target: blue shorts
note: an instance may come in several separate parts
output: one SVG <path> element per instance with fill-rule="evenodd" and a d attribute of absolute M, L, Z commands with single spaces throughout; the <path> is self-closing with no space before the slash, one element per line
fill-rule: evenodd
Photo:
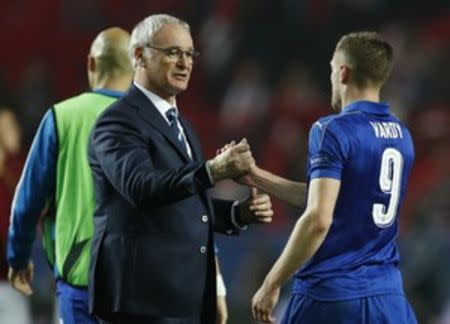
<path fill-rule="evenodd" d="M 76 288 L 58 279 L 57 286 L 57 295 L 60 323 L 65 324 L 98 324 L 97 319 L 89 314 L 88 291 L 87 289 Z"/>
<path fill-rule="evenodd" d="M 299 323 L 304 324 L 329 324 L 416 324 L 417 321 L 413 311 L 408 301 L 404 295 L 382 295 L 339 301 L 320 301 L 301 294 L 293 294 L 283 317 L 282 324 L 295 324 Z"/>

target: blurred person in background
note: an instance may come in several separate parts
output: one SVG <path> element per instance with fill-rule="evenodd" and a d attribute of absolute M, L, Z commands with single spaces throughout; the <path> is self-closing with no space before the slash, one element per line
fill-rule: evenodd
<path fill-rule="evenodd" d="M 187 89 L 196 55 L 189 24 L 172 16 L 162 14 L 150 16 L 138 23 L 132 32 L 129 53 L 135 72 L 133 83 L 125 95 L 105 111 L 96 122 L 89 147 L 89 160 L 94 176 L 97 205 L 94 216 L 95 229 L 90 272 L 89 289 L 91 310 L 106 323 L 198 324 L 226 323 L 216 302 L 216 271 L 213 230 L 230 235 L 236 234 L 248 223 L 269 223 L 273 213 L 268 195 L 255 193 L 243 202 L 212 199 L 207 191 L 218 181 L 244 175 L 254 162 L 249 146 L 244 139 L 233 148 L 205 162 L 200 144 L 191 126 L 179 111 L 176 96 Z"/>
<path fill-rule="evenodd" d="M 259 130 L 264 126 L 264 122 L 268 114 L 269 102 L 269 92 L 264 79 L 264 70 L 255 60 L 249 59 L 242 62 L 237 66 L 233 78 L 229 86 L 225 91 L 219 117 L 224 136 L 227 140 L 237 137 L 245 128 L 248 140 L 251 142 L 257 142 L 254 140 L 260 136 Z"/>
<path fill-rule="evenodd" d="M 7 256 L 9 265 L 9 280 L 14 288 L 28 296 L 32 294 L 33 263 L 30 259 L 32 245 L 35 238 L 36 226 L 41 215 L 45 213 L 43 220 L 44 247 L 57 281 L 57 295 L 60 319 L 64 324 L 79 323 L 98 323 L 88 312 L 88 268 L 90 257 L 90 243 L 93 233 L 93 214 L 95 203 L 92 178 L 87 159 L 88 138 L 93 124 L 99 114 L 119 97 L 130 84 L 132 76 L 132 68 L 128 58 L 129 33 L 121 28 L 113 27 L 100 32 L 92 43 L 87 60 L 87 71 L 91 92 L 86 92 L 56 104 L 46 113 L 34 138 L 20 182 L 16 190 L 12 207 L 12 217 L 9 231 Z"/>
<path fill-rule="evenodd" d="M 440 184 L 431 189 L 428 194 L 418 199 L 414 215 L 412 220 L 416 226 L 409 233 L 405 234 L 400 245 L 402 256 L 402 270 L 404 274 L 404 284 L 410 298 L 416 310 L 419 323 L 448 323 L 450 295 L 450 278 L 448 274 L 450 267 L 450 238 L 448 234 L 450 227 L 449 213 L 450 209 L 450 177 L 443 177 Z"/>
<path fill-rule="evenodd" d="M 350 322 L 417 323 L 415 316 L 404 293 L 401 274 L 398 268 L 399 252 L 395 242 L 398 230 L 398 213 L 405 191 L 414 156 L 413 143 L 408 129 L 389 112 L 389 105 L 380 102 L 380 90 L 390 73 L 393 56 L 393 49 L 379 34 L 372 32 L 361 32 L 344 35 L 337 44 L 331 63 L 332 107 L 338 114 L 320 118 L 311 128 L 309 142 L 307 205 L 305 211 L 298 221 L 281 255 L 252 299 L 252 311 L 255 319 L 264 322 L 275 322 L 272 312 L 278 300 L 281 287 L 294 275 L 293 295 L 281 323 L 345 323 Z M 240 180 L 257 187 L 286 201 L 301 204 L 304 200 L 305 187 L 300 183 L 293 183 L 266 172 L 254 172 Z"/>
<path fill-rule="evenodd" d="M 27 299 L 12 288 L 7 281 L 6 243 L 10 216 L 10 209 L 15 187 L 19 179 L 22 166 L 22 159 L 15 159 L 19 156 L 21 148 L 21 131 L 17 121 L 16 117 L 11 109 L 4 107 L 0 107 L 0 254 L 0 321 L 3 323 L 20 323 L 29 324 L 31 319 L 29 303 Z"/>

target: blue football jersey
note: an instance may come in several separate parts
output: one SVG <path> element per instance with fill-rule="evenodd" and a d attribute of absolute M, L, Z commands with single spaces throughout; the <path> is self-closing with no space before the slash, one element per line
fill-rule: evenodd
<path fill-rule="evenodd" d="M 407 128 L 395 117 L 389 113 L 389 105 L 366 101 L 357 101 L 344 108 L 341 113 L 319 119 L 311 128 L 309 140 L 308 171 L 308 183 L 315 178 L 333 178 L 342 181 L 333 216 L 333 222 L 325 240 L 317 252 L 296 274 L 294 280 L 294 292 L 305 294 L 320 300 L 342 300 L 384 294 L 403 294 L 402 279 L 398 269 L 399 255 L 395 241 L 398 229 L 398 214 L 405 192 L 414 157 L 414 150 L 411 136 Z"/>

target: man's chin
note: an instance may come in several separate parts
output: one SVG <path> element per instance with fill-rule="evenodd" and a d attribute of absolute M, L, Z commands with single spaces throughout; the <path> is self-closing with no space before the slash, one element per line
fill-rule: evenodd
<path fill-rule="evenodd" d="M 186 90 L 187 90 L 188 86 L 188 82 L 184 83 L 176 82 L 178 83 L 173 83 L 172 86 L 173 91 L 177 94 Z"/>

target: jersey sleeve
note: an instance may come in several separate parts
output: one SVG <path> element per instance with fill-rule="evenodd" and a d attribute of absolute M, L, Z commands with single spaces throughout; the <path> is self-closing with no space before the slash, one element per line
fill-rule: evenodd
<path fill-rule="evenodd" d="M 46 203 L 54 193 L 55 186 L 57 151 L 57 137 L 54 118 L 53 111 L 49 110 L 44 117 L 35 136 L 31 147 L 18 185 L 14 197 L 11 210 L 11 223 L 9 229 L 8 239 L 7 258 L 9 265 L 16 269 L 23 269 L 27 264 L 30 257 L 33 242 L 35 238 L 36 226 L 42 211 Z"/>
<path fill-rule="evenodd" d="M 336 121 L 332 120 L 327 122 L 316 122 L 311 129 L 309 141 L 309 159 L 308 163 L 309 169 L 309 176 L 310 180 L 317 178 L 332 178 L 340 180 L 343 168 L 347 159 L 348 159 L 350 146 L 348 137 L 346 133 Z"/>

